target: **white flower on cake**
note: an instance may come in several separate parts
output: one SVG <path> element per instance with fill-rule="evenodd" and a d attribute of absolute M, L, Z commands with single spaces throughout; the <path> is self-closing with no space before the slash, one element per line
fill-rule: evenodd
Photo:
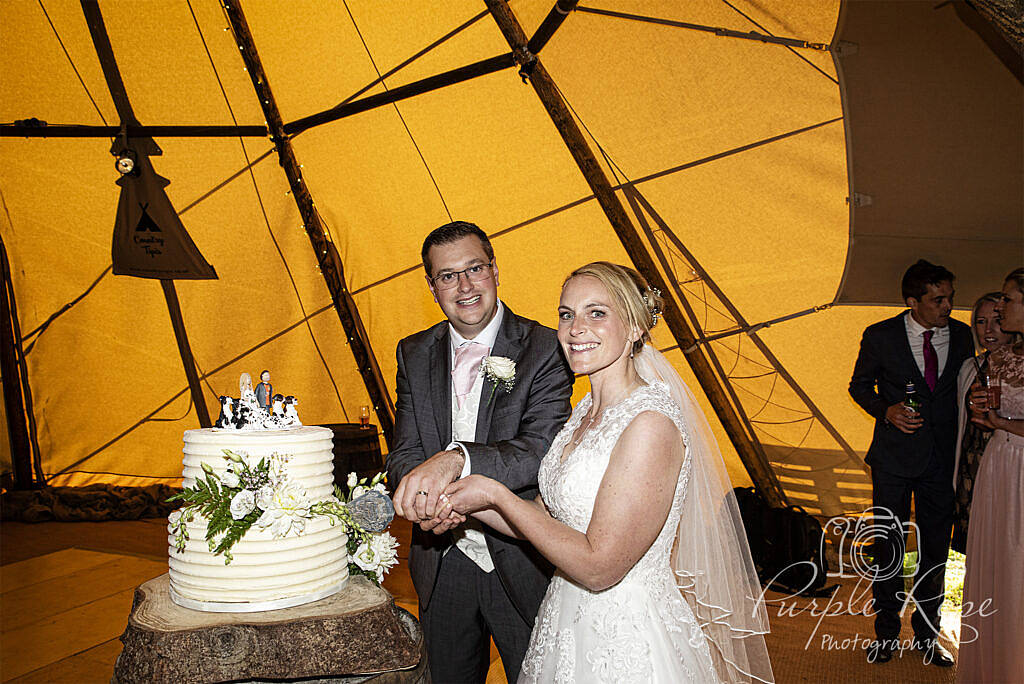
<path fill-rule="evenodd" d="M 172 526 L 178 525 L 182 517 L 182 513 L 181 509 L 178 509 L 169 514 L 168 519 L 168 523 Z"/>
<path fill-rule="evenodd" d="M 347 486 L 350 490 L 355 487 L 358 483 L 358 475 L 354 472 L 349 472 L 346 483 Z"/>
<path fill-rule="evenodd" d="M 288 482 L 275 490 L 264 512 L 255 523 L 262 529 L 269 528 L 272 535 L 276 538 L 283 537 L 292 532 L 299 536 L 304 531 L 306 519 L 310 514 L 310 502 L 303 487 L 297 483 Z"/>
<path fill-rule="evenodd" d="M 237 474 L 236 475 L 230 467 L 221 478 L 222 483 L 225 487 L 234 488 L 238 488 L 240 485 L 240 480 Z"/>
<path fill-rule="evenodd" d="M 374 573 L 378 583 L 382 582 L 386 572 L 397 563 L 397 540 L 388 533 L 380 533 L 372 536 L 369 542 L 360 543 L 353 556 L 353 560 L 360 569 Z"/>
<path fill-rule="evenodd" d="M 374 552 L 368 543 L 364 542 L 359 545 L 352 557 L 353 561 L 363 570 L 372 571 L 376 570 L 377 563 Z"/>
<path fill-rule="evenodd" d="M 255 509 L 255 497 L 253 491 L 244 488 L 232 497 L 229 508 L 232 516 L 235 520 L 239 520 L 245 517 Z"/>

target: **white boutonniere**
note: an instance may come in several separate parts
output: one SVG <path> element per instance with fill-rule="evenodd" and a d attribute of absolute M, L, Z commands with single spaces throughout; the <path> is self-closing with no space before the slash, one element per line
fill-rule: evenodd
<path fill-rule="evenodd" d="M 501 386 L 503 390 L 507 393 L 511 392 L 515 383 L 516 365 L 515 361 L 506 357 L 498 356 L 487 356 L 482 360 L 480 368 L 482 373 L 485 378 L 493 383 L 492 391 L 488 403 L 493 399 L 494 393 L 498 386 Z"/>

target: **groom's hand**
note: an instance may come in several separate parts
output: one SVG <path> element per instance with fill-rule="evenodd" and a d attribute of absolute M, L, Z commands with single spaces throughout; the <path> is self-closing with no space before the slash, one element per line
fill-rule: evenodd
<path fill-rule="evenodd" d="M 432 520 L 438 514 L 438 498 L 446 486 L 457 478 L 461 472 L 466 459 L 459 448 L 450 451 L 441 451 L 416 467 L 403 477 L 393 498 L 397 514 L 410 521 L 418 523 Z"/>

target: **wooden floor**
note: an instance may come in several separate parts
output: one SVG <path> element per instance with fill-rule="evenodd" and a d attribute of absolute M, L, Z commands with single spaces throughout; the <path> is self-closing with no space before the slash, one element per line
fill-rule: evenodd
<path fill-rule="evenodd" d="M 166 571 L 167 545 L 164 519 L 98 523 L 0 523 L 0 682 L 109 682 L 121 645 L 119 639 L 128 619 L 134 587 Z M 866 664 L 861 643 L 872 632 L 871 619 L 849 613 L 848 606 L 864 588 L 846 579 L 833 601 L 798 599 L 768 605 L 772 631 L 767 640 L 777 682 L 953 682 L 956 670 L 923 665 L 915 651 L 906 651 L 887 665 Z M 398 520 L 391 530 L 399 539 L 401 563 L 386 578 L 385 585 L 400 606 L 417 615 L 417 602 L 405 562 L 409 546 L 410 526 Z M 488 684 L 506 681 L 494 648 Z M 942 623 L 954 633 L 943 641 L 953 651 L 959 623 L 955 616 L 947 616 Z M 909 615 L 904 620 L 904 636 L 910 634 Z M 785 598 L 769 592 L 766 598 L 781 602 Z"/>

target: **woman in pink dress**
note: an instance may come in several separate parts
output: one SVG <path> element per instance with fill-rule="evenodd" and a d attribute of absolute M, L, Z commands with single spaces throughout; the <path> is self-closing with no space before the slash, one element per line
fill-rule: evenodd
<path fill-rule="evenodd" d="M 967 540 L 966 574 L 961 628 L 958 682 L 1015 682 L 1024 679 L 1024 602 L 1021 583 L 1024 560 L 1024 345 L 1020 336 L 1024 331 L 1024 267 L 1011 272 L 1004 283 L 1002 300 L 996 308 L 1002 330 L 1016 333 L 1014 343 L 993 352 L 989 358 L 990 378 L 998 374 L 1001 384 L 1001 397 L 998 410 L 991 407 L 989 392 L 978 383 L 973 386 L 970 397 L 973 422 L 994 431 L 983 455 L 974 490 Z"/>

